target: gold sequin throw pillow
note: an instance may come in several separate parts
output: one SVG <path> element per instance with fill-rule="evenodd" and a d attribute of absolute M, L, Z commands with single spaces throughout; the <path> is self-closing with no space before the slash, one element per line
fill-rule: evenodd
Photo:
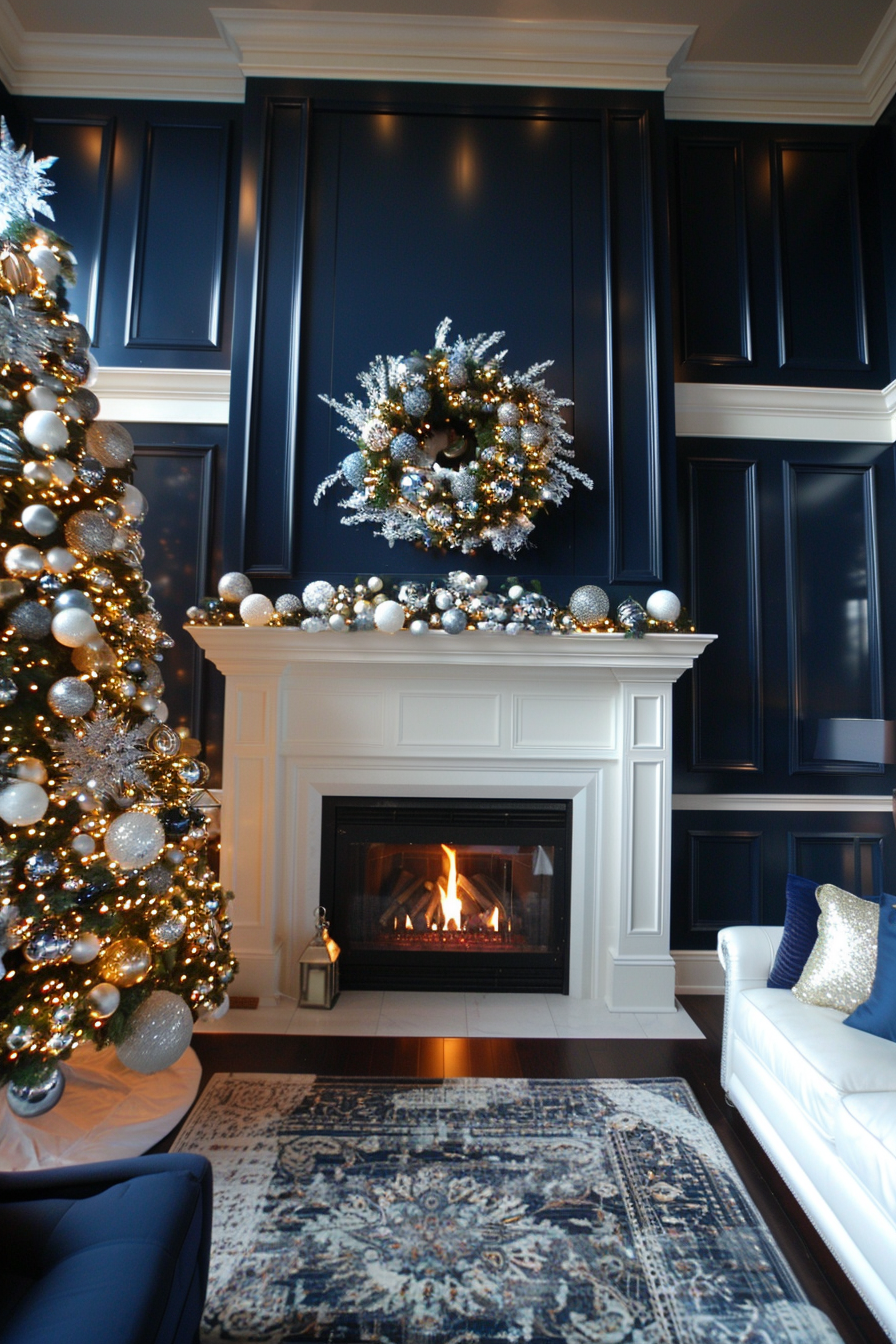
<path fill-rule="evenodd" d="M 817 940 L 799 979 L 792 989 L 793 994 L 804 1003 L 835 1008 L 850 1013 L 870 995 L 876 967 L 879 911 L 878 901 L 862 899 L 831 884 L 823 884 L 817 888 L 816 896 L 821 910 Z"/>

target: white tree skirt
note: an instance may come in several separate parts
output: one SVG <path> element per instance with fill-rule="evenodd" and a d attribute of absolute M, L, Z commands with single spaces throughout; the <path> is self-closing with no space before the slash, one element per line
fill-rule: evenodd
<path fill-rule="evenodd" d="M 186 1113 L 197 1096 L 201 1074 L 200 1062 L 190 1047 L 172 1067 L 151 1075 L 142 1075 L 122 1065 L 113 1046 L 99 1052 L 86 1045 L 76 1049 L 70 1060 L 60 1065 L 67 1081 L 62 1098 L 52 1110 L 28 1121 L 14 1115 L 7 1104 L 5 1089 L 0 1094 L 0 1170 L 12 1171 L 56 1167 L 136 1156 L 145 1152 L 166 1135 Z"/>

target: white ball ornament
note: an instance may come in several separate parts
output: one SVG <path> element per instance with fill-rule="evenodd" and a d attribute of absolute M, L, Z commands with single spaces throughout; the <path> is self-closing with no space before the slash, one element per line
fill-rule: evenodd
<path fill-rule="evenodd" d="M 70 574 L 78 562 L 78 558 L 69 549 L 62 547 L 54 547 L 47 551 L 43 562 L 49 572 L 64 575 Z"/>
<path fill-rule="evenodd" d="M 514 584 L 508 590 L 508 597 L 513 601 L 517 601 L 524 595 L 525 589 L 520 584 Z"/>
<path fill-rule="evenodd" d="M 374 621 L 377 629 L 386 634 L 395 634 L 403 628 L 406 613 L 401 603 L 391 600 L 387 600 L 375 606 Z"/>
<path fill-rule="evenodd" d="M 20 756 L 16 764 L 16 775 L 18 779 L 43 785 L 48 780 L 48 770 L 40 759 L 30 756 Z"/>
<path fill-rule="evenodd" d="M 33 825 L 42 819 L 49 805 L 49 796 L 39 784 L 20 780 L 8 785 L 0 791 L 0 818 L 11 826 L 28 826 Z"/>
<path fill-rule="evenodd" d="M 428 621 L 418 618 L 411 622 L 409 628 L 411 634 L 418 637 L 429 633 L 430 629 Z"/>
<path fill-rule="evenodd" d="M 307 585 L 304 589 L 302 595 L 303 604 L 308 611 L 316 613 L 324 613 L 335 596 L 335 589 L 330 583 L 324 580 L 318 580 Z"/>
<path fill-rule="evenodd" d="M 346 630 L 346 621 L 343 615 L 334 612 L 328 619 L 328 623 L 331 629 L 338 632 Z"/>
<path fill-rule="evenodd" d="M 92 836 L 82 832 L 73 836 L 71 842 L 71 849 L 81 857 L 87 857 L 93 854 L 96 848 L 96 843 Z"/>
<path fill-rule="evenodd" d="M 67 489 L 75 479 L 75 468 L 66 458 L 55 458 L 48 464 L 51 471 L 52 476 L 58 484 Z"/>
<path fill-rule="evenodd" d="M 370 592 L 377 593 L 381 592 L 383 588 L 383 580 L 377 576 L 371 576 L 368 580 L 367 587 Z"/>
<path fill-rule="evenodd" d="M 94 1016 L 105 1019 L 113 1015 L 120 1003 L 120 992 L 116 986 L 105 982 L 101 982 L 91 987 L 86 996 L 90 1009 Z"/>
<path fill-rule="evenodd" d="M 40 410 L 55 410 L 58 403 L 57 395 L 49 386 L 39 385 L 31 388 L 27 394 L 27 402 L 31 409 Z"/>
<path fill-rule="evenodd" d="M 101 941 L 97 935 L 89 932 L 81 935 L 74 941 L 69 955 L 72 962 L 81 965 L 88 964 L 98 956 L 102 945 Z"/>
<path fill-rule="evenodd" d="M 149 506 L 145 496 L 136 486 L 129 483 L 121 488 L 118 498 L 118 502 L 126 519 L 139 523 L 144 520 L 148 512 Z M 251 592 L 251 583 L 249 589 Z"/>
<path fill-rule="evenodd" d="M 4 567 L 9 574 L 16 578 L 25 578 L 36 577 L 43 569 L 44 559 L 41 553 L 36 548 L 26 544 L 18 544 L 9 548 L 4 555 Z"/>
<path fill-rule="evenodd" d="M 244 573 L 234 571 L 223 574 L 218 584 L 218 596 L 226 602 L 236 604 L 241 602 L 253 592 L 253 587 L 250 579 Z"/>
<path fill-rule="evenodd" d="M 46 286 L 52 285 L 60 273 L 60 263 L 58 258 L 52 250 L 44 245 L 38 244 L 29 249 L 28 255 L 32 263 L 40 269 Z"/>
<path fill-rule="evenodd" d="M 668 590 L 657 590 L 647 599 L 646 608 L 648 615 L 657 621 L 672 622 L 677 620 L 681 611 L 681 603 L 676 594 Z"/>
<path fill-rule="evenodd" d="M 143 812 L 130 811 L 117 816 L 109 826 L 105 835 L 104 846 L 107 857 L 125 869 L 138 869 L 155 862 L 163 852 L 165 844 L 165 833 L 163 825 L 155 815 Z"/>
<path fill-rule="evenodd" d="M 98 635 L 98 631 L 93 619 L 88 613 L 76 607 L 62 609 L 54 616 L 51 627 L 52 634 L 59 643 L 67 647 L 77 648 Z"/>
<path fill-rule="evenodd" d="M 40 537 L 48 536 L 58 528 L 58 516 L 47 506 L 37 504 L 27 506 L 22 510 L 21 521 L 24 529 L 32 535 Z"/>
<path fill-rule="evenodd" d="M 22 433 L 27 442 L 34 447 L 49 453 L 57 452 L 68 444 L 68 430 L 64 422 L 55 412 L 47 410 L 34 410 L 26 414 L 22 423 Z"/>
<path fill-rule="evenodd" d="M 259 627 L 267 625 L 274 614 L 274 605 L 266 595 L 258 593 L 252 593 L 241 600 L 239 608 L 240 616 L 245 625 L 252 627 Z"/>

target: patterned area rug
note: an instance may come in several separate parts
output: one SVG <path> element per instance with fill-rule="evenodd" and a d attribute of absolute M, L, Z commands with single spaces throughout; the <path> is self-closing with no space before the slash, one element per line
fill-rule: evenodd
<path fill-rule="evenodd" d="M 203 1340 L 283 1343 L 309 1340 L 401 1344 L 832 1344 L 840 1338 L 823 1315 L 809 1306 L 709 1124 L 682 1080 L 537 1081 L 465 1079 L 404 1083 L 257 1074 L 215 1075 L 174 1146 L 207 1154 L 215 1169 L 215 1226 L 211 1278 Z"/>

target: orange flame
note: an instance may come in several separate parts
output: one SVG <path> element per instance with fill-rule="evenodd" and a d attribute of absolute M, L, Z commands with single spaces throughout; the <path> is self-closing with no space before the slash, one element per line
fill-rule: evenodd
<path fill-rule="evenodd" d="M 409 915 L 406 913 L 405 922 L 405 928 L 409 930 L 413 930 L 413 925 Z"/>
<path fill-rule="evenodd" d="M 487 922 L 489 928 L 496 932 L 499 932 L 499 913 L 497 905 L 494 906 Z"/>
<path fill-rule="evenodd" d="M 447 878 L 447 889 L 442 887 L 440 882 L 443 928 L 448 929 L 453 924 L 456 930 L 461 930 L 462 904 L 457 891 L 456 851 L 442 843 L 442 848 L 448 857 L 449 867 Z"/>

